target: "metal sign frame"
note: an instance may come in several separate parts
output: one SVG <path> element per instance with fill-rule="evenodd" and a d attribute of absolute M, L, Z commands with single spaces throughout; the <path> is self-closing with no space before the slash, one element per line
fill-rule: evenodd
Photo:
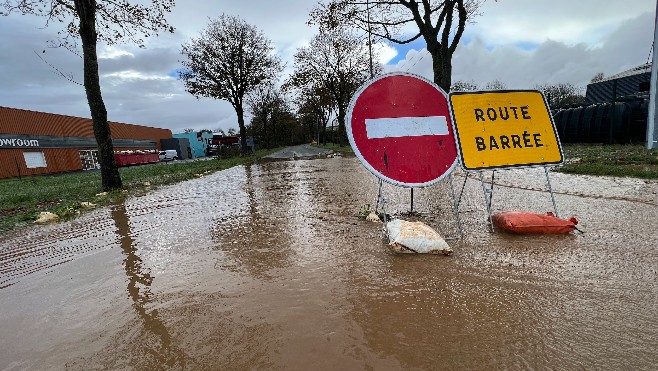
<path fill-rule="evenodd" d="M 556 202 L 549 175 L 548 166 L 553 165 L 562 164 L 564 160 L 564 155 L 561 144 L 553 118 L 550 112 L 548 104 L 543 94 L 537 90 L 498 90 L 496 91 L 464 92 L 459 92 L 451 93 L 449 99 L 451 116 L 459 154 L 460 165 L 465 172 L 465 177 L 461 192 L 459 196 L 459 200 L 456 204 L 456 212 L 459 213 L 460 202 L 466 183 L 471 172 L 477 172 L 482 188 L 487 210 L 488 220 L 491 232 L 495 231 L 492 218 L 492 211 L 493 193 L 495 182 L 495 170 L 514 169 L 536 167 L 543 167 L 546 178 L 546 188 L 550 194 L 553 206 L 555 216 L 559 218 Z M 539 161 L 505 165 L 501 165 L 478 167 L 467 167 L 465 163 L 464 156 L 458 123 L 455 114 L 455 107 L 452 97 L 457 95 L 478 94 L 507 94 L 510 93 L 537 93 L 541 96 L 552 130 L 559 154 L 559 160 L 545 162 Z M 487 186 L 483 174 L 487 169 L 492 171 L 491 183 Z M 482 130 L 486 133 L 486 127 Z M 515 116 L 518 113 L 514 111 Z"/>
<path fill-rule="evenodd" d="M 487 185 L 484 179 L 484 171 L 477 172 L 481 184 L 487 211 L 488 221 L 491 233 L 495 230 L 492 218 L 492 211 L 493 193 L 495 182 L 495 174 L 496 170 L 493 170 L 490 184 Z M 546 178 L 545 186 L 550 195 L 555 216 L 559 218 L 559 215 L 556 202 L 549 175 L 548 166 L 543 166 Z M 463 194 L 465 186 L 470 174 L 475 172 L 465 172 L 465 176 L 458 199 L 456 199 L 455 208 L 456 215 L 458 215 L 460 211 L 461 198 Z M 461 222 L 460 225 L 460 232 L 461 230 Z M 506 168 L 501 170 L 507 170 Z M 454 195 L 452 199 L 455 199 Z"/>
<path fill-rule="evenodd" d="M 453 180 L 453 175 L 451 172 L 448 176 L 451 190 L 450 194 L 453 202 L 452 207 L 458 232 L 459 232 L 459 237 L 446 236 L 444 240 L 454 240 L 459 238 L 463 238 L 463 224 L 462 226 L 459 210 L 459 206 L 461 198 L 461 194 L 463 194 L 463 187 L 460 195 L 460 199 L 457 201 Z M 384 181 L 382 179 L 378 179 L 378 192 L 375 209 L 375 213 L 379 214 L 380 206 L 383 216 L 384 227 L 383 231 L 386 238 L 390 241 L 386 232 L 386 225 L 388 221 L 388 217 L 386 211 L 386 205 L 387 201 L 383 191 L 383 185 Z M 412 192 L 413 188 L 411 188 Z"/>

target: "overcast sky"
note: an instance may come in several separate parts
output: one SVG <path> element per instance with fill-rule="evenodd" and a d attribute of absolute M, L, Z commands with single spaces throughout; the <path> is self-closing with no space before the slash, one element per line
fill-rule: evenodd
<path fill-rule="evenodd" d="M 571 83 L 584 89 L 594 75 L 600 72 L 609 76 L 648 62 L 653 38 L 656 1 L 650 0 L 601 1 L 597 0 L 487 0 L 474 24 L 469 24 L 453 59 L 453 81 L 473 81 L 481 86 L 495 80 L 501 81 L 510 89 L 532 88 L 539 84 Z M 145 50 L 131 45 L 99 46 L 101 85 L 110 120 L 115 121 L 171 129 L 175 134 L 186 128 L 211 130 L 237 128 L 237 118 L 230 103 L 208 99 L 197 99 L 185 91 L 183 83 L 175 77 L 175 70 L 180 67 L 180 46 L 206 27 L 209 17 L 215 17 L 223 13 L 239 16 L 260 29 L 269 37 L 281 58 L 290 66 L 296 49 L 307 44 L 316 31 L 307 25 L 308 11 L 316 2 L 312 0 L 191 1 L 177 0 L 177 5 L 167 19 L 176 29 L 175 33 L 147 39 Z M 0 106 L 10 107 L 90 118 L 83 87 L 58 75 L 49 64 L 66 73 L 71 73 L 76 81 L 82 83 L 82 59 L 63 49 L 49 49 L 46 44 L 58 30 L 54 24 L 44 29 L 44 18 L 14 14 L 0 18 Z M 387 71 L 406 71 L 432 78 L 431 60 L 422 41 L 407 45 L 390 45 L 381 56 Z"/>

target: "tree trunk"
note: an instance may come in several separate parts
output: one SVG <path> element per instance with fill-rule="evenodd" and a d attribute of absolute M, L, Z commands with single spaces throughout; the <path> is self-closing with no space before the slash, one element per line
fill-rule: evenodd
<path fill-rule="evenodd" d="M 279 145 L 279 141 L 277 137 L 277 136 L 275 113 L 273 109 L 270 115 L 270 118 L 272 130 L 273 146 L 274 147 L 278 147 Z"/>
<path fill-rule="evenodd" d="M 245 156 L 247 152 L 246 129 L 244 119 L 244 110 L 241 104 L 236 104 L 235 107 L 236 113 L 238 118 L 239 132 L 241 148 L 240 151 L 241 156 Z"/>
<path fill-rule="evenodd" d="M 271 147 L 270 143 L 270 139 L 268 133 L 267 113 L 266 113 L 264 109 L 262 109 L 259 114 L 260 120 L 262 124 L 262 130 L 260 133 L 260 139 L 261 145 L 267 148 Z"/>
<path fill-rule="evenodd" d="M 428 48 L 432 57 L 432 63 L 434 78 L 434 82 L 447 93 L 449 93 L 451 85 L 451 77 L 452 69 L 451 58 L 448 49 L 439 45 L 434 48 Z"/>
<path fill-rule="evenodd" d="M 109 125 L 107 119 L 107 111 L 102 97 L 99 78 L 97 53 L 96 49 L 97 43 L 97 35 L 95 25 L 96 0 L 75 0 L 75 5 L 80 21 L 80 34 L 83 47 L 84 79 L 84 85 L 93 125 L 94 133 L 98 148 L 98 157 L 101 169 L 102 190 L 106 191 L 121 188 L 122 182 L 115 162 L 113 144 Z"/>
<path fill-rule="evenodd" d="M 344 141 L 343 140 L 345 136 L 346 138 L 346 131 L 345 120 L 346 112 L 345 108 L 341 105 L 339 105 L 338 110 L 338 121 L 339 125 L 338 130 L 338 137 L 339 135 L 338 142 L 339 146 L 342 146 Z"/>
<path fill-rule="evenodd" d="M 328 122 L 326 121 L 323 122 L 322 135 L 322 144 L 325 145 L 327 144 L 327 136 L 326 129 Z"/>

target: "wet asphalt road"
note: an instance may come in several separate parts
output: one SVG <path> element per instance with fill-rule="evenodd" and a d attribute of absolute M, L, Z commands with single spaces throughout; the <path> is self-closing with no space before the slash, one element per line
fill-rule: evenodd
<path fill-rule="evenodd" d="M 304 144 L 300 145 L 288 147 L 264 157 L 271 159 L 305 159 L 326 156 L 334 152 L 333 151 L 319 148 L 308 144 Z"/>
<path fill-rule="evenodd" d="M 117 205 L 92 211 L 73 221 L 28 229 L 0 238 L 0 370 L 117 370 L 220 370 L 269 369 L 278 370 L 323 370 L 548 369 L 653 370 L 658 361 L 655 342 L 658 337 L 658 182 L 633 179 L 601 178 L 553 173 L 551 177 L 560 214 L 577 217 L 585 234 L 522 236 L 488 232 L 481 183 L 457 171 L 453 184 L 464 189 L 461 206 L 464 239 L 448 241 L 456 252 L 451 256 L 393 254 L 382 238 L 381 226 L 355 217 L 362 208 L 375 203 L 377 180 L 352 156 L 314 160 L 277 161 L 237 167 L 151 192 Z M 494 211 L 509 210 L 548 211 L 552 207 L 541 168 L 497 172 L 492 204 Z M 448 237 L 458 235 L 447 181 L 415 192 L 414 207 L 421 219 Z M 384 185 L 388 213 L 403 217 L 410 207 L 409 190 Z"/>

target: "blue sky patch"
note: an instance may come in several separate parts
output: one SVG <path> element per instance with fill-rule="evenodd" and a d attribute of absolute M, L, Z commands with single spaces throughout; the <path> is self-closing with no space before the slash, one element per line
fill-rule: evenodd
<path fill-rule="evenodd" d="M 404 60 L 408 52 L 413 49 L 418 51 L 426 48 L 426 44 L 424 39 L 422 37 L 410 43 L 406 44 L 398 44 L 390 43 L 389 45 L 396 49 L 398 54 L 386 64 L 390 65 L 394 65 L 400 61 Z"/>
<path fill-rule="evenodd" d="M 531 52 L 536 50 L 539 48 L 540 44 L 535 42 L 525 41 L 519 41 L 514 44 L 514 46 L 524 51 Z"/>
<path fill-rule="evenodd" d="M 170 71 L 167 75 L 170 77 L 178 79 L 179 75 L 179 73 L 185 71 L 181 68 L 177 69 Z"/>

